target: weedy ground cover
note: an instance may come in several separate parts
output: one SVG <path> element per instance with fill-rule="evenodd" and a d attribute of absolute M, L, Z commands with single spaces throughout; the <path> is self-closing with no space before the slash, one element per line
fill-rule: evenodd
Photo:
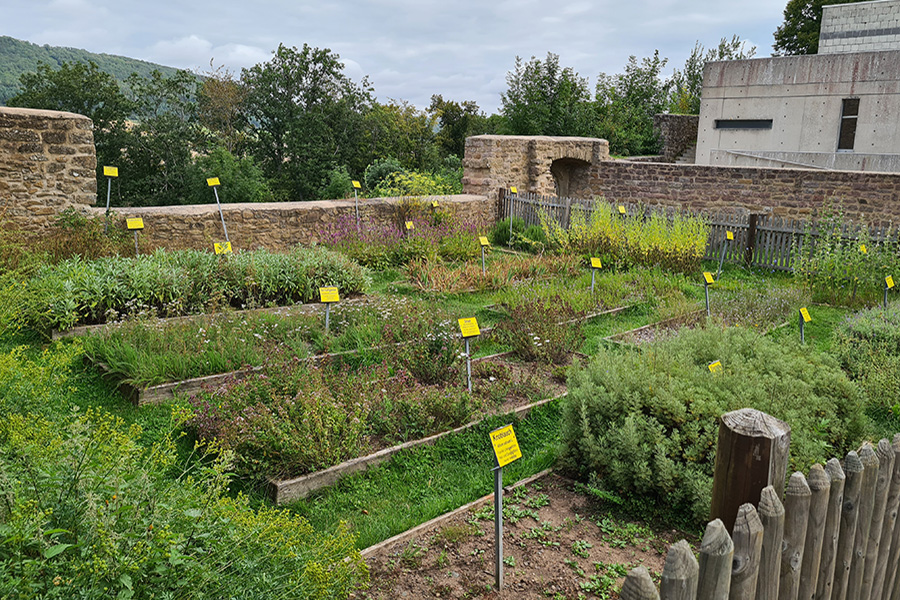
<path fill-rule="evenodd" d="M 424 291 L 442 293 L 456 293 L 468 291 L 498 290 L 516 283 L 529 282 L 554 277 L 574 277 L 580 274 L 580 261 L 577 257 L 544 255 L 538 256 L 519 256 L 492 252 L 485 262 L 485 270 L 483 274 L 480 260 L 450 263 L 437 258 L 424 258 L 409 262 L 405 269 L 406 278 L 416 287 Z"/>

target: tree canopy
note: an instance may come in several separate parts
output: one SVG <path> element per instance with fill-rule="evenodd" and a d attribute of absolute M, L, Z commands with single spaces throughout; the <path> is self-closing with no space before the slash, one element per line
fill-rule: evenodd
<path fill-rule="evenodd" d="M 824 6 L 828 5 L 852 3 L 866 0 L 789 0 L 784 11 L 784 20 L 774 33 L 775 40 L 773 47 L 775 55 L 791 55 L 814 54 L 818 53 L 819 36 Z"/>

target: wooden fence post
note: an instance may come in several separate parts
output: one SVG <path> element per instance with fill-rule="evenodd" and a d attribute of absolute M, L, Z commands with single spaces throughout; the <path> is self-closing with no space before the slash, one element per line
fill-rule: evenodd
<path fill-rule="evenodd" d="M 863 586 L 860 597 L 867 600 L 873 597 L 873 591 L 874 583 L 879 564 L 887 560 L 886 554 L 882 556 L 881 547 L 882 532 L 884 525 L 887 499 L 893 474 L 894 458 L 890 442 L 886 439 L 881 439 L 877 445 L 876 454 L 879 464 L 876 481 L 874 504 L 871 519 L 871 523 L 866 550 L 866 561 L 863 579 Z"/>
<path fill-rule="evenodd" d="M 762 490 L 758 512 L 764 529 L 763 542 L 757 589 L 756 600 L 777 600 L 779 593 L 780 571 L 780 565 L 785 517 L 784 507 L 778 495 L 772 486 L 768 486 Z"/>
<path fill-rule="evenodd" d="M 684 539 L 670 546 L 666 559 L 661 578 L 660 595 L 662 600 L 695 600 L 697 592 L 699 571 L 699 566 L 690 546 Z"/>
<path fill-rule="evenodd" d="M 646 567 L 640 566 L 630 571 L 627 576 L 619 596 L 620 600 L 659 600 L 659 595 Z"/>
<path fill-rule="evenodd" d="M 752 504 L 747 503 L 740 507 L 734 526 L 733 538 L 734 550 L 729 600 L 755 600 L 763 539 L 763 526 L 755 508 Z"/>
<path fill-rule="evenodd" d="M 879 472 L 879 460 L 870 442 L 865 442 L 859 452 L 859 456 L 864 468 L 860 492 L 859 511 L 856 533 L 853 544 L 853 553 L 848 586 L 848 597 L 857 600 L 868 600 L 860 595 L 863 590 L 863 583 L 867 553 L 867 548 L 875 500 L 875 493 Z"/>
<path fill-rule="evenodd" d="M 733 554 L 734 550 L 733 542 L 721 520 L 715 519 L 708 524 L 701 543 L 699 563 L 698 599 L 709 600 L 727 600 L 729 595 Z"/>
<path fill-rule="evenodd" d="M 830 493 L 830 481 L 822 464 L 814 464 L 811 469 L 807 480 L 811 493 L 808 515 L 808 521 L 798 596 L 800 600 L 812 600 L 815 594 L 820 567 Z"/>
<path fill-rule="evenodd" d="M 752 266 L 753 257 L 757 242 L 757 229 L 759 214 L 755 213 L 750 213 L 748 221 L 748 227 L 746 245 L 745 249 L 744 260 L 747 266 Z"/>
<path fill-rule="evenodd" d="M 900 582 L 897 576 L 898 567 L 900 567 L 900 529 L 896 525 L 898 514 L 898 504 L 900 504 L 900 434 L 895 434 L 892 443 L 892 448 L 895 458 L 891 491 L 888 498 L 889 521 L 891 529 L 891 537 L 889 557 L 885 576 L 881 600 L 892 600 L 895 581 Z"/>
<path fill-rule="evenodd" d="M 724 414 L 720 420 L 711 507 L 711 519 L 721 519 L 727 530 L 731 531 L 739 507 L 745 503 L 758 504 L 762 489 L 771 484 L 779 496 L 782 492 L 786 473 L 790 440 L 790 426 L 782 421 L 755 409 L 741 409 Z"/>
<path fill-rule="evenodd" d="M 827 463 L 825 469 L 830 481 L 830 489 L 825 526 L 824 539 L 815 596 L 814 600 L 831 600 L 834 583 L 834 575 L 841 519 L 841 512 L 844 496 L 845 475 L 838 459 L 832 458 Z"/>
<path fill-rule="evenodd" d="M 808 521 L 811 492 L 804 475 L 800 472 L 795 472 L 791 477 L 786 488 L 784 505 L 785 509 L 785 522 L 782 548 L 779 593 L 779 600 L 797 600 L 799 588 Z"/>
<path fill-rule="evenodd" d="M 830 600 L 846 600 L 850 572 L 853 562 L 853 549 L 859 515 L 860 492 L 865 468 L 855 450 L 846 455 L 843 468 L 845 475 L 844 502 L 842 508 L 834 581 L 834 589 Z"/>

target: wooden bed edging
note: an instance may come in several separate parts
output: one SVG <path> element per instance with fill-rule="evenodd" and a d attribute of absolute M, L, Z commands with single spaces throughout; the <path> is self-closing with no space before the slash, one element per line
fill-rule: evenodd
<path fill-rule="evenodd" d="M 497 415 L 488 415 L 482 419 L 444 432 L 384 449 L 369 455 L 352 459 L 317 472 L 286 480 L 268 480 L 268 492 L 270 497 L 277 506 L 304 498 L 314 491 L 333 485 L 345 476 L 362 471 L 386 461 L 400 451 L 426 445 L 432 445 L 441 438 L 451 434 L 462 432 L 481 424 L 483 420 Z M 499 416 L 513 416 L 523 419 L 531 410 L 567 395 L 564 393 L 559 395 L 517 408 Z"/>

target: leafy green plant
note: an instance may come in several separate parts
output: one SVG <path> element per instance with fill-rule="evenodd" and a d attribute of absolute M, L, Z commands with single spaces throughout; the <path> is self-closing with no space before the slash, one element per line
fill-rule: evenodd
<path fill-rule="evenodd" d="M 900 416 L 900 401 L 896 392 L 900 387 L 900 303 L 892 302 L 886 309 L 881 307 L 863 310 L 848 317 L 835 328 L 833 348 L 842 365 L 866 392 L 870 401 L 876 406 L 891 409 L 895 416 Z"/>
<path fill-rule="evenodd" d="M 491 229 L 489 233 L 490 243 L 496 246 L 505 247 L 510 245 L 510 218 L 506 217 L 496 223 Z M 522 236 L 526 230 L 526 226 L 524 220 L 518 217 L 512 217 L 512 234 L 514 238 L 517 234 Z"/>

